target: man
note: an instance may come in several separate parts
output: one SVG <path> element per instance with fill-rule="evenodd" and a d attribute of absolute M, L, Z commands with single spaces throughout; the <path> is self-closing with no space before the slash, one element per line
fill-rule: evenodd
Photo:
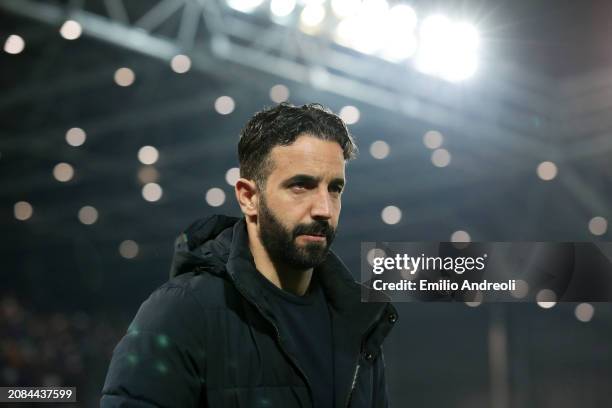
<path fill-rule="evenodd" d="M 294 106 L 282 104 L 255 114 L 242 132 L 238 148 L 241 177 L 235 185 L 235 193 L 244 217 L 239 219 L 218 215 L 194 222 L 177 240 L 170 280 L 156 291 L 142 305 L 126 334 L 115 349 L 103 390 L 102 407 L 384 407 L 388 406 L 381 343 L 397 319 L 396 310 L 388 303 L 360 303 L 361 288 L 337 256 L 329 250 L 337 228 L 345 179 L 345 162 L 354 156 L 356 147 L 342 120 L 319 105 Z"/>

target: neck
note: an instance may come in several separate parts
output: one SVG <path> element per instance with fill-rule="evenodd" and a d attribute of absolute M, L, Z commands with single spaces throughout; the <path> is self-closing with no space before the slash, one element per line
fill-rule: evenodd
<path fill-rule="evenodd" d="M 249 238 L 249 246 L 254 259 L 256 269 L 267 279 L 272 283 L 279 288 L 300 296 L 304 295 L 308 288 L 312 277 L 313 268 L 303 269 L 296 269 L 286 265 L 281 265 L 272 261 L 268 253 L 260 240 L 254 223 L 247 222 L 247 230 Z"/>

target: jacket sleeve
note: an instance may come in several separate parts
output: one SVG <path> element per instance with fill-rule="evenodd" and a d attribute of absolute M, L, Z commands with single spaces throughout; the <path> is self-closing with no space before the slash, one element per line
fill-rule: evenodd
<path fill-rule="evenodd" d="M 167 284 L 158 289 L 143 303 L 129 327 L 126 334 L 115 347 L 103 388 L 100 406 L 106 408 L 196 407 L 200 402 L 202 385 L 205 381 L 204 372 L 204 336 L 201 319 L 202 309 L 192 294 L 182 287 Z"/>
<path fill-rule="evenodd" d="M 381 346 L 381 351 L 379 355 L 376 359 L 374 364 L 373 381 L 374 386 L 373 395 L 373 408 L 389 408 L 388 391 L 386 382 L 385 365 L 384 354 Z"/>

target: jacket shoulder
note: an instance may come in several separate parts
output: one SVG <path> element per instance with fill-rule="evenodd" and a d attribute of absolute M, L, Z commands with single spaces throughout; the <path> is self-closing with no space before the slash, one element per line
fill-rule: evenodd
<path fill-rule="evenodd" d="M 172 278 L 160 287 L 153 293 L 164 292 L 174 288 L 181 290 L 190 295 L 199 306 L 205 310 L 220 309 L 224 309 L 230 307 L 240 301 L 240 294 L 227 276 L 206 271 L 199 271 L 188 272 Z"/>

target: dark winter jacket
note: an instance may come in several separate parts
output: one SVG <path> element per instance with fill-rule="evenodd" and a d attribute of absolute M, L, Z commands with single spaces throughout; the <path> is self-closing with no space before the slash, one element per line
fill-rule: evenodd
<path fill-rule="evenodd" d="M 217 215 L 194 223 L 177 240 L 170 280 L 158 289 L 143 303 L 125 335 L 115 348 L 103 389 L 102 408 L 119 407 L 312 407 L 309 382 L 298 365 L 294 347 L 288 340 L 286 329 L 275 318 L 263 292 L 254 280 L 257 272 L 249 248 L 245 220 Z M 365 303 L 360 302 L 362 286 L 355 282 L 350 273 L 336 255 L 331 252 L 326 261 L 317 270 L 324 293 L 329 303 L 333 334 L 335 407 L 388 407 L 384 369 L 385 365 L 381 345 L 397 318 L 395 308 L 387 302 Z"/>

